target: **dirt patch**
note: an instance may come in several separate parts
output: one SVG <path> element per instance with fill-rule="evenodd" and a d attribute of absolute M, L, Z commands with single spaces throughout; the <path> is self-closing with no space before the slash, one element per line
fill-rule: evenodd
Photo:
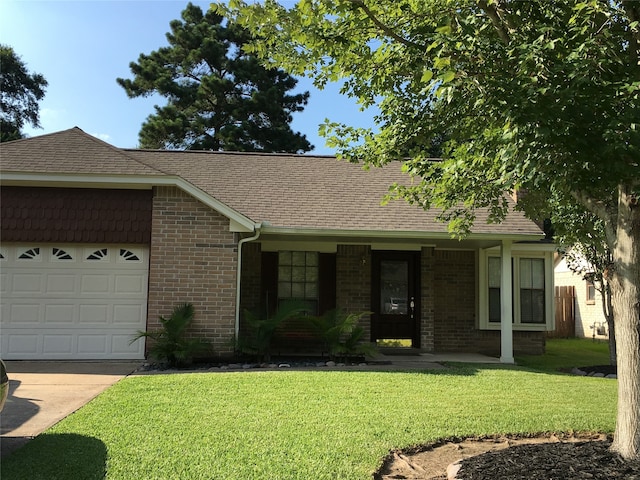
<path fill-rule="evenodd" d="M 377 480 L 444 480 L 448 478 L 460 480 L 493 480 L 497 479 L 512 480 L 520 479 L 524 480 L 615 479 L 640 480 L 640 461 L 626 462 L 608 450 L 612 440 L 603 434 L 584 434 L 582 435 L 542 436 L 527 438 L 509 437 L 454 439 L 401 451 L 391 452 L 380 469 L 373 477 Z M 447 476 L 447 468 L 451 476 Z M 459 467 L 453 467 L 457 462 Z"/>

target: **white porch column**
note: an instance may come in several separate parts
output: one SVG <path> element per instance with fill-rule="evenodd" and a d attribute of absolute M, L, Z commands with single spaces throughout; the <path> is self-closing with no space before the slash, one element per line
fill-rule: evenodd
<path fill-rule="evenodd" d="M 503 240 L 501 247 L 501 286 L 500 290 L 501 300 L 501 355 L 500 359 L 501 363 L 514 364 L 513 351 L 513 338 L 512 283 L 512 254 L 511 252 L 512 242 L 508 240 Z"/>

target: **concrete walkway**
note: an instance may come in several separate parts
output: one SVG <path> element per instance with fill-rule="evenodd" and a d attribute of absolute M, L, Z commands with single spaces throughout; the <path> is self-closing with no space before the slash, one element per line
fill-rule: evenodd
<path fill-rule="evenodd" d="M 45 361 L 6 361 L 7 369 L 10 382 L 10 389 L 6 404 L 0 415 L 0 455 L 3 457 L 81 407 L 109 387 L 138 368 L 142 362 L 125 362 L 109 361 L 83 362 L 67 361 L 63 362 Z"/>

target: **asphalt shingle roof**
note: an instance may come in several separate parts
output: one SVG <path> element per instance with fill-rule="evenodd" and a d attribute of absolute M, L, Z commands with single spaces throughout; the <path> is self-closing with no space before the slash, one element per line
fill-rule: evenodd
<path fill-rule="evenodd" d="M 140 176 L 178 176 L 204 192 L 255 222 L 269 222 L 273 227 L 361 231 L 447 233 L 447 226 L 435 219 L 439 211 L 427 211 L 402 201 L 393 201 L 382 207 L 381 202 L 393 182 L 407 182 L 407 176 L 401 173 L 399 163 L 364 171 L 360 165 L 337 160 L 333 157 L 304 155 L 214 152 L 133 150 L 113 147 L 75 128 L 62 132 L 0 145 L 0 163 L 2 171 L 56 173 L 114 174 Z M 501 234 L 542 235 L 540 229 L 520 212 L 512 211 L 502 224 L 487 224 L 487 211 L 479 210 L 473 230 L 475 234 Z"/>

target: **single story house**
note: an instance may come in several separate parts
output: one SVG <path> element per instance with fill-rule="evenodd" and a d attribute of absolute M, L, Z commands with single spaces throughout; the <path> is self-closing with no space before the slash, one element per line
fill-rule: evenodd
<path fill-rule="evenodd" d="M 325 156 L 195 151 L 154 151 L 117 148 L 74 128 L 60 132 L 1 144 L 1 336 L 0 355 L 5 359 L 142 359 L 145 355 L 144 340 L 129 343 L 135 331 L 159 327 L 158 317 L 169 315 L 176 303 L 192 302 L 197 315 L 191 333 L 210 339 L 217 355 L 232 355 L 231 339 L 243 331 L 243 311 L 274 307 L 288 298 L 302 299 L 318 314 L 335 307 L 348 312 L 370 312 L 362 323 L 369 340 L 402 339 L 424 352 L 480 352 L 501 355 L 503 362 L 512 363 L 514 352 L 543 353 L 545 331 L 554 329 L 553 294 L 553 246 L 539 241 L 545 236 L 538 226 L 514 209 L 500 225 L 487 223 L 487 213 L 479 210 L 473 232 L 463 240 L 453 239 L 434 213 L 398 200 L 382 206 L 380 201 L 394 181 L 408 181 L 397 164 L 367 171 L 360 166 Z"/>

